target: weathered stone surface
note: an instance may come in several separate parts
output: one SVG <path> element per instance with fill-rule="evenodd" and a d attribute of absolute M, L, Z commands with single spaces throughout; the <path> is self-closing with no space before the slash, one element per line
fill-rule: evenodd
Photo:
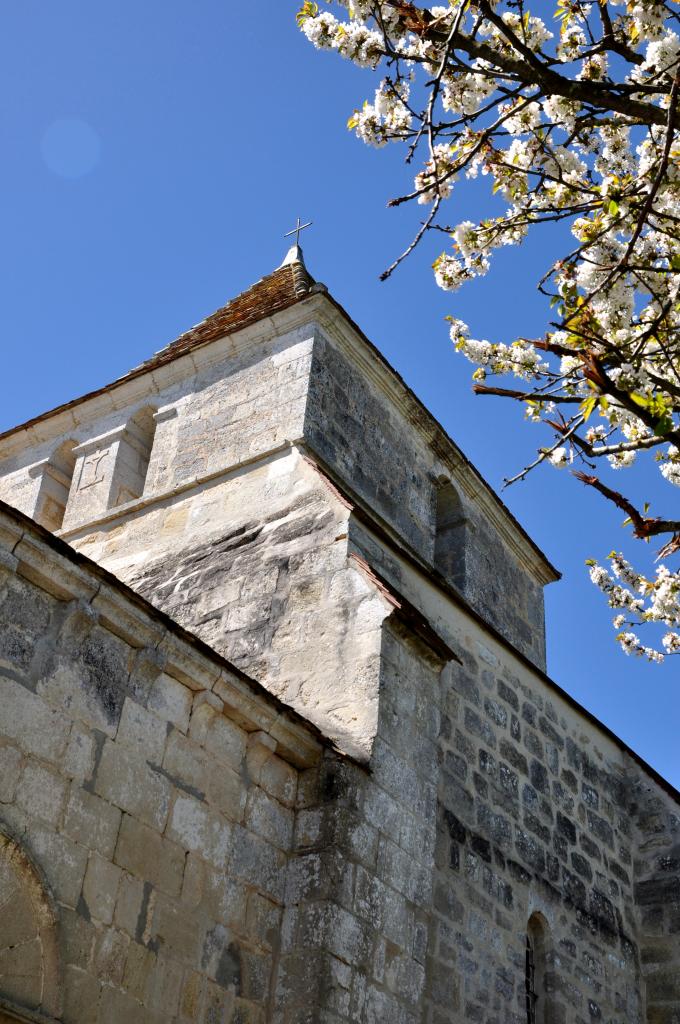
<path fill-rule="evenodd" d="M 267 322 L 249 321 L 243 335 L 222 339 L 204 324 L 181 343 L 181 360 L 161 359 L 123 384 L 0 442 L 0 494 L 42 519 L 46 495 L 64 499 L 65 538 L 137 591 L 137 595 L 12 511 L 0 505 L 0 1018 L 3 997 L 67 1024 L 190 1022 L 244 1024 L 524 1024 L 527 933 L 534 935 L 541 1024 L 675 1024 L 680 1008 L 680 805 L 676 795 L 539 673 L 544 661 L 542 586 L 555 574 L 442 431 L 329 300 L 305 286 Z M 71 489 L 54 490 L 56 455 L 68 442 L 73 459 Z"/>

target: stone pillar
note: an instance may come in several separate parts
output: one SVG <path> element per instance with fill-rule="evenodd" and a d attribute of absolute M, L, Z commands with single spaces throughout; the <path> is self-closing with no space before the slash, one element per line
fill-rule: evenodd
<path fill-rule="evenodd" d="M 289 869 L 281 955 L 273 1024 L 353 1024 L 358 1021 L 421 1024 L 429 924 L 432 897 L 436 820 L 438 692 L 442 659 L 393 615 L 383 625 L 380 670 L 380 707 L 377 733 L 367 769 L 329 753 L 322 767 L 302 775 L 295 839 L 297 854 Z"/>
<path fill-rule="evenodd" d="M 99 517 L 110 508 L 113 500 L 114 473 L 119 449 L 126 427 L 122 426 L 114 430 L 82 443 L 73 449 L 77 461 L 68 501 L 63 527 L 66 530 Z"/>

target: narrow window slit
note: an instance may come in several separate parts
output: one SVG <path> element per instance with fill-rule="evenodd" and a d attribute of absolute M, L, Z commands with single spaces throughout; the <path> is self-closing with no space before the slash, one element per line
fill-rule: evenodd
<path fill-rule="evenodd" d="M 436 494 L 434 566 L 445 578 L 462 592 L 465 592 L 466 576 L 466 563 L 467 523 L 460 498 L 450 481 L 442 480 L 437 487 Z"/>
<path fill-rule="evenodd" d="M 530 917 L 527 927 L 525 943 L 525 1003 L 527 1024 L 549 1024 L 552 1017 L 549 1007 L 548 984 L 548 953 L 550 946 L 548 924 L 540 913 L 535 913 Z"/>

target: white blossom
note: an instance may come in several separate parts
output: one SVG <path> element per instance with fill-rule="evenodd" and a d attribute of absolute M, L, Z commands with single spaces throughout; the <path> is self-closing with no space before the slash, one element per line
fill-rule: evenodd
<path fill-rule="evenodd" d="M 434 157 L 428 160 L 425 169 L 418 174 L 415 179 L 415 189 L 419 193 L 418 202 L 424 204 L 434 202 L 437 197 L 444 198 L 448 197 L 453 187 L 453 180 L 454 154 L 451 147 L 446 144 L 438 144 L 434 150 Z"/>
<path fill-rule="evenodd" d="M 559 469 L 565 468 L 568 464 L 568 452 L 566 448 L 562 446 L 553 449 L 548 456 L 548 458 L 552 466 Z"/>
<path fill-rule="evenodd" d="M 680 486 L 680 234 L 676 228 L 680 201 L 680 131 L 668 136 L 667 115 L 672 83 L 680 63 L 680 36 L 669 8 L 658 0 L 610 0 L 615 37 L 622 45 L 614 51 L 604 43 L 604 31 L 596 5 L 559 3 L 556 38 L 538 16 L 518 11 L 505 0 L 495 3 L 493 20 L 481 18 L 476 3 L 442 2 L 425 9 L 378 0 L 302 0 L 300 27 L 315 47 L 336 52 L 361 67 L 375 68 L 384 58 L 390 74 L 348 122 L 360 141 L 378 147 L 397 140 L 408 146 L 408 163 L 416 168 L 413 191 L 396 202 L 412 199 L 427 207 L 420 234 L 436 227 L 449 233 L 447 247 L 432 264 L 436 283 L 448 292 L 488 273 L 499 248 L 521 243 L 533 227 L 546 221 L 565 224 L 574 238 L 561 253 L 547 250 L 541 286 L 552 298 L 545 332 L 533 341 L 521 337 L 512 343 L 472 336 L 466 323 L 450 318 L 450 337 L 457 350 L 473 364 L 476 382 L 495 376 L 520 378 L 523 389 L 493 388 L 524 401 L 527 420 L 547 425 L 552 435 L 528 468 L 546 462 L 557 468 L 585 469 L 584 483 L 599 482 L 597 466 L 618 471 L 646 461 L 668 485 Z M 590 577 L 617 613 L 613 623 L 624 651 L 653 661 L 680 652 L 679 576 L 673 568 L 658 567 L 645 577 L 616 554 L 609 571 L 594 564 Z M 456 204 L 458 187 L 465 178 L 488 184 L 492 199 L 483 215 Z M 674 527 L 642 503 L 630 521 L 637 535 L 646 536 L 649 523 L 670 535 Z M 552 72 L 578 85 L 579 100 L 551 92 Z M 642 629 L 664 627 L 664 639 L 651 646 L 638 637 Z M 608 99 L 609 95 L 629 96 L 631 113 Z M 634 486 L 639 475 L 631 472 L 621 486 Z M 450 27 L 458 34 L 446 46 Z"/>

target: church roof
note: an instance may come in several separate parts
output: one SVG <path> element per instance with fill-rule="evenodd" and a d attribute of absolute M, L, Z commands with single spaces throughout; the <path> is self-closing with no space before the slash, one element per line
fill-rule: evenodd
<path fill-rule="evenodd" d="M 0 440 L 79 405 L 177 359 L 194 349 L 254 324 L 266 317 L 286 309 L 307 296 L 316 282 L 307 270 L 302 259 L 302 250 L 295 245 L 281 266 L 229 301 L 225 305 L 171 342 L 148 359 L 112 382 L 42 413 L 1 433 Z M 291 253 L 298 257 L 290 260 Z"/>
<path fill-rule="evenodd" d="M 241 330 L 290 307 L 318 292 L 322 293 L 398 383 L 418 411 L 418 420 L 434 429 L 444 447 L 452 446 L 536 555 L 545 575 L 544 583 L 557 580 L 562 576 L 473 464 L 458 447 L 401 376 L 355 322 L 344 308 L 328 291 L 325 285 L 316 282 L 305 266 L 301 247 L 296 244 L 291 247 L 281 265 L 196 325 L 183 333 L 148 359 L 110 383 L 32 418 L 0 434 L 0 441 L 128 383 L 214 341 Z"/>
<path fill-rule="evenodd" d="M 204 320 L 183 334 L 119 380 L 152 370 L 198 347 L 253 324 L 264 318 L 285 309 L 306 296 L 315 282 L 301 259 L 302 253 L 300 247 L 294 246 L 282 265 L 272 273 L 264 277 Z"/>

